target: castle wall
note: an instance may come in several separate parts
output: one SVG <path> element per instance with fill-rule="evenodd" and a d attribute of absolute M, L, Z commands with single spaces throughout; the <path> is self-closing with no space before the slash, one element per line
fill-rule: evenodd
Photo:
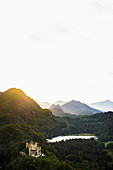
<path fill-rule="evenodd" d="M 33 142 L 28 143 L 27 141 L 26 143 L 26 149 L 28 146 L 29 150 L 29 155 L 30 155 L 34 157 L 36 156 L 37 157 L 41 156 L 41 147 L 39 146 L 37 146 L 37 142 L 36 141 L 34 145 Z"/>

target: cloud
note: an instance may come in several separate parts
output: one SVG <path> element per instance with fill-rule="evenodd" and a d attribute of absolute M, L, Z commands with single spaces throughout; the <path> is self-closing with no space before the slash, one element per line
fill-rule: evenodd
<path fill-rule="evenodd" d="M 27 39 L 26 37 L 27 40 L 25 41 L 28 43 L 32 43 L 45 41 L 45 35 L 42 33 L 33 33 L 35 34 L 31 34 L 27 35 Z"/>
<path fill-rule="evenodd" d="M 61 23 L 57 22 L 59 23 L 55 22 L 57 23 L 52 23 L 48 24 L 50 25 L 51 32 L 55 34 L 57 33 L 64 34 L 69 34 L 70 30 L 70 28 L 64 23 L 65 24 Z"/>
<path fill-rule="evenodd" d="M 95 8 L 95 10 L 101 10 L 103 7 L 103 3 L 102 2 L 104 1 L 100 0 L 94 0 L 94 2 L 90 3 L 90 7 L 91 6 Z"/>
<path fill-rule="evenodd" d="M 49 32 L 39 32 L 37 33 L 27 34 L 25 40 L 25 42 L 24 42 L 26 45 L 35 43 L 39 43 L 44 44 L 49 42 L 50 36 Z"/>
<path fill-rule="evenodd" d="M 109 72 L 108 75 L 113 76 L 113 72 Z"/>
<path fill-rule="evenodd" d="M 58 33 L 60 37 L 61 36 L 64 34 L 66 35 L 70 34 L 71 30 L 71 28 L 67 27 L 66 24 L 56 23 L 48 23 L 48 28 L 45 30 L 44 30 L 41 32 L 29 34 L 26 35 L 25 44 L 38 43 L 50 43 L 54 41 L 56 37 L 56 36 Z"/>
<path fill-rule="evenodd" d="M 101 45 L 105 45 L 106 43 L 100 40 L 93 39 L 89 38 L 80 38 L 81 40 L 86 41 L 91 43 L 95 43 Z"/>
<path fill-rule="evenodd" d="M 41 36 L 40 32 L 39 35 L 35 35 L 31 34 L 28 36 L 29 39 L 33 41 L 41 41 L 43 38 L 43 36 Z"/>
<path fill-rule="evenodd" d="M 67 33 L 65 34 L 69 33 L 69 29 L 65 26 L 60 24 L 57 24 L 56 27 L 56 32 L 61 33 Z"/>

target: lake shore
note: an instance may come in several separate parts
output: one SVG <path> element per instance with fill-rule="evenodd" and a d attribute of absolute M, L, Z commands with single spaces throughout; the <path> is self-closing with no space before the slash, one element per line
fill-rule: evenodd
<path fill-rule="evenodd" d="M 78 135 L 74 136 L 76 135 L 70 135 L 68 136 L 58 136 L 51 139 L 47 139 L 47 141 L 52 143 L 55 142 L 59 142 L 63 140 L 66 141 L 66 140 L 75 139 L 93 139 L 98 140 L 98 137 L 94 136 L 95 135 L 92 136 L 88 135 L 90 136 L 86 136 L 80 135 L 82 136 Z"/>

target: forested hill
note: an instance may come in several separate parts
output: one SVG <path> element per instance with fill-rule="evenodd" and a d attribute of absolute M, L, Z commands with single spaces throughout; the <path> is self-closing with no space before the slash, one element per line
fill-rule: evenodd
<path fill-rule="evenodd" d="M 30 111 L 37 109 L 38 110 L 42 110 L 40 106 L 32 99 L 25 94 L 21 89 L 12 88 L 4 92 L 0 93 L 0 110 L 4 111 L 3 110 L 6 112 L 6 110 L 10 112 L 12 111 L 16 111 L 14 110 L 17 109 L 17 108 L 22 110 L 24 111 L 28 111 L 30 114 Z"/>
<path fill-rule="evenodd" d="M 43 109 L 32 99 L 25 94 L 22 90 L 14 88 L 12 88 L 4 92 L 0 93 L 0 127 L 3 127 L 0 129 L 1 133 L 5 129 L 9 130 L 15 123 L 15 130 L 17 126 L 19 131 L 23 131 L 21 129 L 24 125 L 27 128 L 28 125 L 34 128 L 39 131 L 47 138 L 48 138 L 59 135 L 66 135 L 76 133 L 93 133 L 98 136 L 102 138 L 107 138 L 111 139 L 113 126 L 112 127 L 113 119 L 113 113 L 111 112 L 105 113 L 101 113 L 89 116 L 76 116 L 73 118 L 64 118 L 56 117 L 52 115 L 51 111 L 47 109 Z M 19 124 L 24 124 L 20 127 Z"/>
<path fill-rule="evenodd" d="M 63 135 L 75 134 L 82 133 L 93 133 L 99 137 L 99 142 L 102 141 L 113 140 L 113 112 L 103 113 L 97 114 L 89 116 L 75 116 L 74 118 L 66 117 L 62 118 L 54 116 L 51 111 L 46 109 L 42 109 L 34 100 L 29 97 L 20 89 L 13 88 L 1 93 L 0 94 L 0 166 L 3 169 L 18 169 L 18 170 L 23 169 L 38 169 L 42 168 L 42 166 L 47 168 L 48 170 L 56 168 L 56 169 L 73 169 L 72 166 L 75 167 L 74 163 L 70 162 L 70 155 L 66 158 L 61 161 L 62 159 L 58 153 L 60 153 L 56 146 L 52 151 L 51 145 L 47 143 L 46 138 L 50 138 L 54 136 Z M 43 151 L 47 155 L 43 158 L 38 159 L 27 157 L 28 156 L 22 157 L 20 155 L 20 151 L 25 151 L 25 144 L 26 140 L 31 141 L 37 141 L 39 145 L 41 145 Z M 77 150 L 77 152 L 81 158 L 80 161 L 87 160 L 80 155 L 82 151 Z M 69 151 L 73 154 L 77 154 L 72 152 L 74 149 L 74 144 Z M 64 155 L 68 154 L 64 150 Z M 77 161 L 74 160 L 76 165 Z M 100 150 L 99 153 L 103 153 Z M 83 144 L 84 147 L 84 141 Z M 93 142 L 92 145 L 93 147 Z M 62 148 L 61 151 L 62 153 Z M 62 162 L 65 161 L 67 162 Z"/>
<path fill-rule="evenodd" d="M 36 102 L 25 94 L 22 90 L 14 88 L 12 88 L 2 93 L 1 92 L 0 99 L 0 126 L 3 128 L 1 129 L 6 128 L 5 126 L 7 125 L 7 126 L 7 130 L 9 125 L 18 124 L 23 124 L 27 126 L 29 126 L 27 125 L 33 126 L 41 132 L 47 137 L 49 137 L 53 136 L 59 132 L 59 128 L 67 126 L 66 125 L 66 124 L 58 118 L 52 115 L 51 111 L 46 109 L 42 109 Z"/>
<path fill-rule="evenodd" d="M 78 116 L 77 118 L 77 116 L 73 118 L 68 117 L 62 118 L 65 120 L 66 124 L 70 125 L 65 128 L 67 129 L 64 129 L 64 133 L 66 133 L 68 130 L 69 134 L 77 133 L 75 134 L 84 133 L 91 133 L 99 137 L 99 140 L 103 141 L 104 143 L 104 141 L 113 140 L 113 112 L 107 112 L 103 113 L 100 113 L 88 116 Z"/>

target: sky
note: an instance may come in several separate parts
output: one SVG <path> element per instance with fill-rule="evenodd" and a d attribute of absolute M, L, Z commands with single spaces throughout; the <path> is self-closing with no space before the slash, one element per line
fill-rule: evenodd
<path fill-rule="evenodd" d="M 90 103 L 109 99 L 113 101 L 113 0 L 40 0 L 21 0 L 17 1 L 13 0 L 5 0 L 0 2 L 0 91 L 4 91 L 10 88 L 14 87 L 22 89 L 27 95 L 38 101 L 43 101 L 54 102 L 60 99 L 65 101 L 74 100 L 78 100 L 86 103 Z"/>

